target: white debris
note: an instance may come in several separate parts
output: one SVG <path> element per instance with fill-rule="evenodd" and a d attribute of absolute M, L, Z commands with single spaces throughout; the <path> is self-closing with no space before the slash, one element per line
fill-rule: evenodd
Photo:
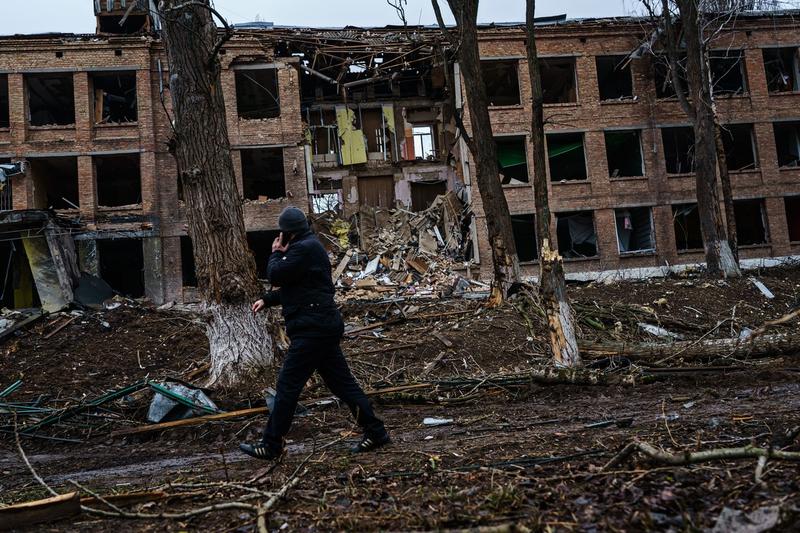
<path fill-rule="evenodd" d="M 427 417 L 423 419 L 423 424 L 427 426 L 439 426 L 452 424 L 454 421 L 453 419 L 445 418 L 439 418 Z"/>
<path fill-rule="evenodd" d="M 760 281 L 756 279 L 751 277 L 750 280 L 759 290 L 766 298 L 770 299 L 774 299 L 774 294 Z"/>

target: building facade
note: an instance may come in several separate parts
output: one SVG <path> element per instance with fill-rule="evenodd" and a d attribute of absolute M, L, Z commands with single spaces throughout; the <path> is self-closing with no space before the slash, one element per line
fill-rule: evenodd
<path fill-rule="evenodd" d="M 230 145 L 250 243 L 260 270 L 264 267 L 281 209 L 290 204 L 315 212 L 333 208 L 346 217 L 384 208 L 424 209 L 437 194 L 453 189 L 470 202 L 474 218 L 473 258 L 487 275 L 490 255 L 479 191 L 472 184 L 472 160 L 457 132 L 453 115 L 464 103 L 457 66 L 441 61 L 435 29 L 315 30 L 262 25 L 241 26 L 220 53 Z M 95 2 L 98 33 L 91 35 L 47 35 L 0 37 L 0 162 L 25 162 L 26 173 L 12 178 L 0 195 L 0 209 L 51 209 L 82 224 L 75 236 L 82 270 L 100 275 L 118 291 L 158 302 L 187 300 L 195 297 L 192 251 L 175 163 L 167 147 L 172 131 L 169 71 L 156 15 L 124 0 Z M 655 56 L 629 57 L 648 34 L 642 21 L 633 18 L 543 22 L 538 35 L 546 99 L 548 167 L 553 226 L 568 272 L 593 272 L 702 262 L 703 256 L 693 192 L 691 129 Z M 731 171 L 742 259 L 800 255 L 800 56 L 795 18 L 785 15 L 743 17 L 717 41 L 711 67 L 717 76 L 718 108 Z M 527 273 L 535 273 L 536 252 L 530 140 L 530 87 L 522 25 L 491 25 L 480 28 L 480 48 L 501 175 L 513 218 L 516 244 Z M 12 241 L 3 241 L 0 256 L 10 264 L 17 249 Z M 6 289 L 26 276 L 18 271 Z M 6 307 L 15 304 L 4 290 Z"/>

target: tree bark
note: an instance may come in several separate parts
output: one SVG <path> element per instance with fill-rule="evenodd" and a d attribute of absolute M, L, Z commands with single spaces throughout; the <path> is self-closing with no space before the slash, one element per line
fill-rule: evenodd
<path fill-rule="evenodd" d="M 216 54 L 218 33 L 208 1 L 161 0 L 160 9 L 163 22 L 164 39 L 170 70 L 169 87 L 173 104 L 174 122 L 170 150 L 175 156 L 186 203 L 189 234 L 193 244 L 198 284 L 210 313 L 207 333 L 210 343 L 210 385 L 227 386 L 238 383 L 255 369 L 272 363 L 273 343 L 263 320 L 254 318 L 248 306 L 262 291 L 256 275 L 255 262 L 247 245 L 241 198 L 237 189 L 231 156 L 220 73 L 220 64 Z"/>
<path fill-rule="evenodd" d="M 687 52 L 686 69 L 691 104 L 694 108 L 693 125 L 695 140 L 694 169 L 696 180 L 696 192 L 701 231 L 703 237 L 707 269 L 710 275 L 721 275 L 727 277 L 738 277 L 740 273 L 728 242 L 720 208 L 716 180 L 716 139 L 712 104 L 711 77 L 700 17 L 702 13 L 698 8 L 698 0 L 677 0 Z M 669 17 L 668 10 L 664 15 Z"/>
<path fill-rule="evenodd" d="M 550 344 L 555 364 L 559 366 L 572 367 L 580 365 L 580 359 L 574 325 L 574 316 L 566 295 L 565 280 L 562 259 L 557 251 L 550 248 L 552 240 L 550 230 L 551 215 L 549 205 L 548 184 L 547 180 L 543 104 L 543 95 L 535 34 L 535 0 L 527 0 L 526 15 L 528 64 L 532 91 L 532 111 L 531 140 L 534 162 L 534 177 L 533 182 L 540 269 L 540 292 L 547 316 Z"/>
<path fill-rule="evenodd" d="M 477 20 L 478 0 L 447 0 L 457 24 L 460 40 L 458 46 L 458 58 L 465 86 L 472 128 L 472 135 L 468 146 L 475 162 L 475 177 L 481 196 L 492 254 L 494 278 L 491 302 L 497 304 L 504 299 L 506 290 L 510 284 L 520 281 L 520 272 L 507 201 L 499 177 L 497 154 L 488 108 L 488 99 L 481 70 L 478 43 Z"/>
<path fill-rule="evenodd" d="M 717 161 L 720 177 L 720 181 L 722 189 L 728 242 L 735 261 L 739 264 L 738 244 L 736 222 L 734 209 L 732 188 L 730 178 L 720 124 L 715 118 L 714 122 L 715 126 L 715 140 L 717 155 Z"/>
<path fill-rule="evenodd" d="M 702 341 L 682 341 L 670 343 L 589 343 L 581 344 L 582 354 L 599 357 L 623 356 L 635 361 L 648 362 L 663 358 L 680 359 L 687 361 L 705 360 L 722 357 L 758 357 L 797 354 L 800 350 L 800 334 L 792 332 L 767 335 L 758 335 L 741 341 L 737 338 L 723 339 L 714 339 Z"/>

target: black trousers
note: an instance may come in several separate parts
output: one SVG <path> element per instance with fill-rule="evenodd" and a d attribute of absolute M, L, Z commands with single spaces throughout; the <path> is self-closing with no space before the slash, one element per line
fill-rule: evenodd
<path fill-rule="evenodd" d="M 274 406 L 263 434 L 262 442 L 275 450 L 282 449 L 285 436 L 289 431 L 295 412 L 300 394 L 308 380 L 314 372 L 318 372 L 331 392 L 348 405 L 357 422 L 364 430 L 366 437 L 381 438 L 386 432 L 383 422 L 377 418 L 367 397 L 352 374 L 341 350 L 338 338 L 297 338 L 292 340 L 289 349 L 278 377 Z"/>

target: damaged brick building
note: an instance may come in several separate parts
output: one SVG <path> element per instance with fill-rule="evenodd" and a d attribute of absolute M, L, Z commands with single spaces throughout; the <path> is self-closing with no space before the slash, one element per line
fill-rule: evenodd
<path fill-rule="evenodd" d="M 458 65 L 443 65 L 433 43 L 434 28 L 398 28 L 323 30 L 275 27 L 267 23 L 242 24 L 220 52 L 223 87 L 234 166 L 243 201 L 248 237 L 259 267 L 263 269 L 281 208 L 290 204 L 318 212 L 333 208 L 348 218 L 365 207 L 422 210 L 439 194 L 451 189 L 471 204 L 474 217 L 473 257 L 487 273 L 489 253 L 478 190 L 472 186 L 470 158 L 452 121 L 453 110 L 464 105 L 461 84 L 449 95 L 447 75 L 459 76 Z M 9 177 L 0 199 L 0 210 L 49 209 L 80 223 L 80 230 L 72 229 L 81 270 L 99 275 L 120 292 L 161 302 L 193 298 L 193 257 L 174 160 L 168 151 L 171 111 L 168 68 L 152 1 L 97 0 L 97 34 L 0 37 L 0 163 L 23 163 L 24 173 Z M 562 17 L 541 21 L 539 36 L 545 87 L 550 186 L 558 243 L 569 272 L 590 272 L 702 262 L 702 255 L 691 173 L 691 131 L 656 60 L 647 57 L 628 59 L 644 35 L 642 22 L 635 19 L 566 20 Z M 725 125 L 742 258 L 786 257 L 800 253 L 800 61 L 795 14 L 743 16 L 711 61 L 720 78 L 719 114 Z M 532 274 L 536 258 L 531 181 L 530 96 L 523 26 L 496 24 L 481 27 L 481 50 L 502 177 L 511 209 L 519 255 Z M 5 240 L 0 261 L 18 266 L 5 282 L 2 305 L 19 306 L 28 301 L 20 289 L 31 282 L 14 240 Z"/>

